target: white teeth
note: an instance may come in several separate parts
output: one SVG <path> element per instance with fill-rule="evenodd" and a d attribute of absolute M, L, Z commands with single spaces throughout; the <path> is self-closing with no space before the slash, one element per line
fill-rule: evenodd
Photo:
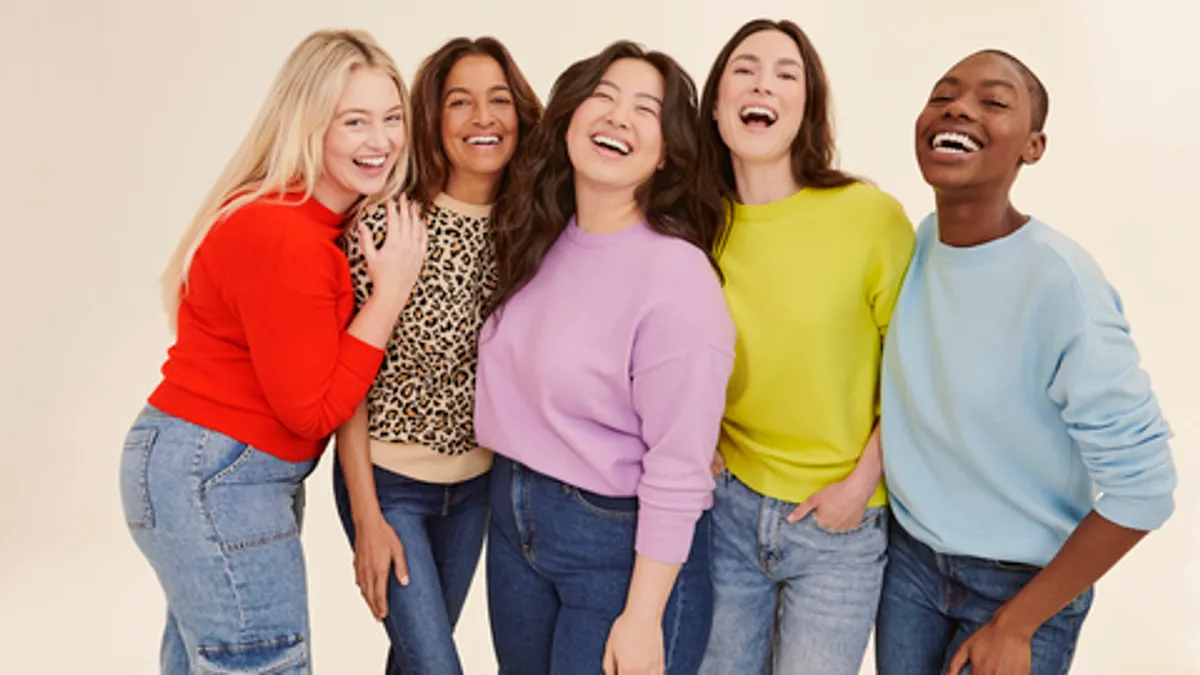
<path fill-rule="evenodd" d="M 935 151 L 949 153 L 968 153 L 980 150 L 981 146 L 977 142 L 967 135 L 955 132 L 942 132 L 935 135 L 932 140 L 932 147 Z"/>
<path fill-rule="evenodd" d="M 767 122 L 774 123 L 777 119 L 777 114 L 772 110 L 763 106 L 750 105 L 743 108 L 740 113 L 741 118 L 744 120 L 752 116 L 758 116 L 766 118 Z"/>
<path fill-rule="evenodd" d="M 628 155 L 631 151 L 630 145 L 608 136 L 601 135 L 597 135 L 592 137 L 593 142 L 617 151 L 623 155 Z"/>
<path fill-rule="evenodd" d="M 358 164 L 369 167 L 378 168 L 383 166 L 386 160 L 386 157 L 380 156 L 381 157 L 364 158 L 360 158 L 353 160 Z"/>
<path fill-rule="evenodd" d="M 471 136 L 466 139 L 466 143 L 473 145 L 495 145 L 500 143 L 500 136 L 490 135 L 488 136 Z"/>

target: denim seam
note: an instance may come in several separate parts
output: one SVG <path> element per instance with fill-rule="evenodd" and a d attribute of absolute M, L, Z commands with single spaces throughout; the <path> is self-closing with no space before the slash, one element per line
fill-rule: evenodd
<path fill-rule="evenodd" d="M 148 485 L 148 476 L 150 456 L 158 431 L 155 427 L 149 427 L 137 447 L 139 458 L 138 476 L 140 509 L 142 522 L 128 524 L 131 528 L 140 530 L 153 529 L 155 522 L 155 514 L 150 499 Z M 127 444 L 125 451 L 132 451 Z"/>
<path fill-rule="evenodd" d="M 686 607 L 687 594 L 685 589 L 686 581 L 686 575 L 680 574 L 675 590 L 678 600 L 677 605 L 670 628 L 667 632 L 669 641 L 664 650 L 664 667 L 668 669 L 674 661 L 674 653 L 679 641 L 679 634 L 680 626 Z"/>
<path fill-rule="evenodd" d="M 246 445 L 236 458 L 227 466 L 208 479 L 202 482 L 200 487 L 202 491 L 206 491 L 215 484 L 238 469 L 242 465 L 249 460 L 255 450 L 251 446 Z"/>
<path fill-rule="evenodd" d="M 245 653 L 267 648 L 282 647 L 290 647 L 306 644 L 303 635 L 291 635 L 284 637 L 244 644 L 238 644 L 223 646 L 219 649 L 202 646 L 197 647 L 197 652 L 203 656 L 211 656 L 222 653 Z M 274 664 L 268 669 L 259 671 L 259 675 L 279 675 L 306 663 L 309 659 L 309 655 L 303 650 L 300 654 L 283 660 Z"/>
<path fill-rule="evenodd" d="M 406 640 L 403 639 L 405 632 L 398 627 L 393 631 L 388 631 L 388 636 L 390 639 L 394 633 L 395 641 L 399 643 L 400 650 L 402 653 L 406 666 L 416 661 L 415 655 L 411 647 Z M 392 582 L 390 577 L 388 582 L 389 586 Z"/>
<path fill-rule="evenodd" d="M 245 604 L 237 585 L 228 556 L 223 544 L 209 508 L 204 497 L 206 492 L 205 485 L 211 483 L 211 479 L 207 481 L 201 481 L 202 461 L 204 451 L 210 437 L 210 430 L 204 429 L 197 444 L 192 467 L 194 477 L 197 483 L 197 488 L 194 493 L 198 511 L 203 515 L 211 542 L 215 545 L 217 552 L 221 559 L 223 569 L 237 608 L 239 631 L 245 631 L 247 624 L 245 609 Z M 228 470 L 223 470 L 219 475 Z"/>

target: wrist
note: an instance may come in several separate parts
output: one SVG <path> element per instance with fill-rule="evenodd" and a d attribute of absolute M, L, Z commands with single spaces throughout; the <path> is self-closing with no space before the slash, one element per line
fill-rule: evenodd
<path fill-rule="evenodd" d="M 409 290 L 393 284 L 374 284 L 368 301 L 374 300 L 379 303 L 387 307 L 395 309 L 398 311 L 406 304 L 409 294 Z"/>
<path fill-rule="evenodd" d="M 351 505 L 351 518 L 356 530 L 365 527 L 372 526 L 384 520 L 382 511 L 377 502 L 366 502 L 360 503 L 352 500 Z"/>
<path fill-rule="evenodd" d="M 1005 633 L 1017 636 L 1025 640 L 1031 640 L 1038 627 L 1035 620 L 1020 611 L 1019 607 L 1010 602 L 996 611 L 991 620 L 998 630 Z"/>
<path fill-rule="evenodd" d="M 867 496 L 873 494 L 877 488 L 882 477 L 882 472 L 881 468 L 860 462 L 845 480 L 848 486 Z"/>
<path fill-rule="evenodd" d="M 663 620 L 664 608 L 657 608 L 641 603 L 629 602 L 623 610 L 622 615 L 638 622 L 648 622 L 657 625 Z"/>

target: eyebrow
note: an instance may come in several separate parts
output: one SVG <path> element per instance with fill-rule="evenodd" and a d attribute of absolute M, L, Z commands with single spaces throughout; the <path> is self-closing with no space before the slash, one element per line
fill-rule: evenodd
<path fill-rule="evenodd" d="M 751 54 L 741 54 L 732 58 L 732 61 L 748 61 L 756 64 L 761 63 L 761 59 L 755 55 Z M 777 60 L 777 64 L 794 66 L 801 68 L 803 67 L 801 63 L 795 59 L 788 57 Z"/>
<path fill-rule="evenodd" d="M 469 95 L 470 93 L 466 87 L 452 87 L 446 91 L 445 99 L 454 94 L 458 94 Z M 496 84 L 487 89 L 487 93 L 506 92 L 511 92 L 510 87 L 506 84 Z"/>
<path fill-rule="evenodd" d="M 658 104 L 661 108 L 664 105 L 661 99 L 651 94 L 642 92 L 636 92 L 634 96 L 651 100 Z M 598 85 L 605 85 L 617 90 L 621 92 L 621 88 L 609 80 L 605 79 L 601 79 Z"/>
<path fill-rule="evenodd" d="M 337 113 L 337 117 L 341 117 L 352 114 L 370 115 L 372 112 L 361 108 L 351 108 L 349 109 L 343 110 Z M 389 113 L 403 111 L 403 104 L 398 104 L 386 110 Z"/>
<path fill-rule="evenodd" d="M 1003 87 L 1015 91 L 1017 90 L 1017 86 L 1007 80 L 992 79 L 981 82 L 983 87 Z M 959 78 L 951 76 L 947 76 L 938 80 L 934 87 L 945 84 L 953 86 L 957 86 L 963 84 Z"/>

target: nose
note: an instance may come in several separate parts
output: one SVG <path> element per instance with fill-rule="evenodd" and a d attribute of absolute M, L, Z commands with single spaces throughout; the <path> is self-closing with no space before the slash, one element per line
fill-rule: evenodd
<path fill-rule="evenodd" d="M 620 129 L 627 129 L 629 125 L 630 102 L 623 102 L 612 106 L 609 112 L 608 119 L 609 124 Z"/>
<path fill-rule="evenodd" d="M 474 106 L 474 123 L 481 127 L 487 127 L 493 122 L 494 116 L 490 108 L 487 104 Z"/>
<path fill-rule="evenodd" d="M 368 138 L 368 143 L 371 148 L 375 150 L 384 150 L 389 148 L 389 138 L 386 132 L 384 125 L 380 124 L 372 124 Z"/>
<path fill-rule="evenodd" d="M 946 118 L 954 118 L 966 120 L 973 120 L 975 116 L 971 106 L 965 101 L 963 97 L 957 97 L 948 103 L 945 107 L 943 115 Z"/>
<path fill-rule="evenodd" d="M 764 70 L 763 70 L 758 73 L 754 86 L 753 92 L 765 95 L 769 95 L 772 93 L 770 81 L 771 75 Z"/>

